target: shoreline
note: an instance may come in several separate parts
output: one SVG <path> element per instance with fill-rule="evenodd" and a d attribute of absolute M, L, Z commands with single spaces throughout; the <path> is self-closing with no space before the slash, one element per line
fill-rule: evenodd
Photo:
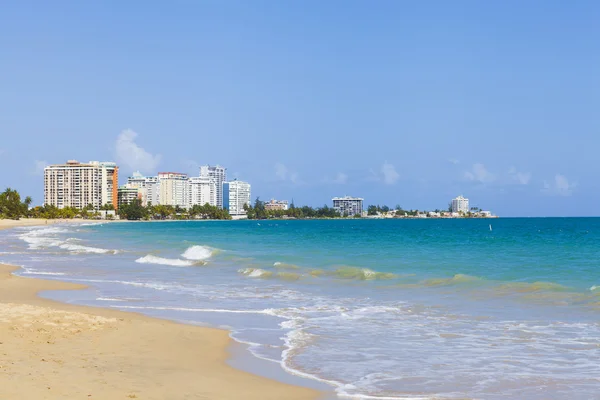
<path fill-rule="evenodd" d="M 0 264 L 0 351 L 2 355 L 0 363 L 0 398 L 28 398 L 51 399 L 87 398 L 190 399 L 308 400 L 324 398 L 326 394 L 310 388 L 284 383 L 232 367 L 229 363 L 235 342 L 226 330 L 188 325 L 131 312 L 69 304 L 40 297 L 39 292 L 81 290 L 88 286 L 66 282 L 17 276 L 13 274 L 19 267 Z M 0 230 L 20 226 L 51 225 L 65 220 L 20 220 L 7 224 L 0 220 Z"/>

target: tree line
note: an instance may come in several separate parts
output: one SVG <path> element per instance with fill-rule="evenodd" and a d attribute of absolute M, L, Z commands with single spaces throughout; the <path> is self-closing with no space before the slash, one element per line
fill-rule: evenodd
<path fill-rule="evenodd" d="M 338 211 L 333 208 L 326 205 L 315 208 L 308 206 L 296 207 L 293 202 L 292 202 L 287 210 L 270 210 L 265 207 L 265 203 L 258 198 L 257 197 L 253 205 L 244 205 L 244 209 L 247 215 L 248 219 L 259 219 L 282 218 L 307 219 L 316 218 L 339 218 L 343 217 Z"/>
<path fill-rule="evenodd" d="M 143 206 L 141 200 L 135 198 L 132 202 L 120 206 L 118 212 L 120 218 L 130 220 L 148 220 L 152 219 L 156 220 L 175 219 L 181 220 L 192 219 L 205 219 L 230 220 L 231 216 L 227 210 L 209 204 L 201 205 L 195 205 L 188 210 L 179 206 L 163 205 L 154 205 Z"/>
<path fill-rule="evenodd" d="M 92 219 L 99 219 L 102 211 L 115 211 L 113 205 L 106 204 L 96 210 L 91 203 L 82 209 L 71 207 L 59 208 L 53 205 L 46 205 L 30 208 L 33 199 L 29 196 L 22 200 L 20 194 L 15 190 L 8 188 L 0 194 L 0 219 L 40 218 L 45 219 L 71 219 L 75 218 Z M 226 220 L 231 219 L 228 211 L 208 204 L 194 206 L 188 210 L 178 206 L 162 205 L 154 205 L 143 206 L 140 199 L 135 199 L 131 203 L 123 205 L 115 212 L 122 219 L 134 220 L 189 219 L 221 219 Z M 107 214 L 107 218 L 111 218 L 111 214 Z"/>

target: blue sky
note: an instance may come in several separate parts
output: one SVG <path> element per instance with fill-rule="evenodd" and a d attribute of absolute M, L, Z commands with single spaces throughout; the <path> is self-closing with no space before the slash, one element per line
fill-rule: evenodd
<path fill-rule="evenodd" d="M 116 160 L 121 166 L 122 181 L 134 168 L 151 175 L 162 169 L 197 174 L 197 164 L 218 163 L 227 167 L 229 175 L 253 183 L 253 197 L 294 199 L 297 204 L 321 205 L 338 195 L 364 196 L 366 202 L 424 209 L 444 208 L 452 197 L 463 193 L 473 204 L 504 215 L 598 215 L 600 192 L 597 162 L 600 132 L 600 3 L 589 1 L 415 2 L 393 1 L 306 1 L 224 1 L 124 2 L 28 1 L 5 3 L 0 14 L 0 187 L 10 186 L 34 197 L 35 204 L 43 201 L 41 165 L 69 160 Z"/>

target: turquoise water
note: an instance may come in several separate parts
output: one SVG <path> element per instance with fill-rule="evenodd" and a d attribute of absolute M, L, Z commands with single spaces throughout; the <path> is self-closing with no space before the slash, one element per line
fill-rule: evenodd
<path fill-rule="evenodd" d="M 590 218 L 541 219 L 266 221 L 127 223 L 13 229 L 0 233 L 0 261 L 24 266 L 23 274 L 86 283 L 93 289 L 73 295 L 70 301 L 136 311 L 190 323 L 230 328 L 234 339 L 247 345 L 254 356 L 281 365 L 286 372 L 328 384 L 340 398 L 408 399 L 421 398 L 456 398 L 585 399 L 597 398 L 600 387 L 600 267 L 600 219 Z"/>

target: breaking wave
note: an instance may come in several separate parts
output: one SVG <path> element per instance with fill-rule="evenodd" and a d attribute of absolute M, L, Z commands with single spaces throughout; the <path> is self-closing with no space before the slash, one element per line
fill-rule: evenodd
<path fill-rule="evenodd" d="M 296 265 L 280 262 L 276 262 L 272 265 L 276 268 L 279 269 L 291 269 L 293 270 L 300 269 L 300 267 Z"/>
<path fill-rule="evenodd" d="M 181 254 L 182 259 L 165 258 L 149 254 L 136 260 L 134 262 L 145 264 L 153 264 L 175 266 L 183 267 L 184 266 L 191 266 L 206 265 L 206 260 L 214 254 L 215 250 L 205 246 L 195 245 L 188 248 L 185 252 Z"/>
<path fill-rule="evenodd" d="M 396 278 L 396 275 L 392 273 L 377 272 L 367 268 L 349 267 L 342 267 L 337 269 L 333 272 L 333 276 L 344 279 L 369 280 L 381 280 L 392 279 Z M 319 274 L 315 274 L 316 271 L 312 271 L 311 275 L 315 276 L 319 276 Z"/>
<path fill-rule="evenodd" d="M 62 249 L 68 250 L 75 253 L 84 253 L 105 254 L 116 254 L 120 251 L 114 250 L 99 248 L 92 247 L 69 243 L 65 243 L 57 246 Z"/>
<path fill-rule="evenodd" d="M 196 264 L 195 260 L 190 260 L 172 259 L 155 256 L 150 254 L 143 257 L 136 259 L 135 262 L 143 264 L 153 264 L 175 266 L 192 266 Z"/>
<path fill-rule="evenodd" d="M 239 269 L 238 272 L 249 277 L 254 278 L 265 278 L 273 276 L 273 272 L 257 268 L 242 268 L 244 269 Z"/>
<path fill-rule="evenodd" d="M 205 260 L 209 258 L 214 254 L 214 250 L 208 247 L 199 245 L 195 245 L 188 248 L 181 256 L 188 260 Z"/>

